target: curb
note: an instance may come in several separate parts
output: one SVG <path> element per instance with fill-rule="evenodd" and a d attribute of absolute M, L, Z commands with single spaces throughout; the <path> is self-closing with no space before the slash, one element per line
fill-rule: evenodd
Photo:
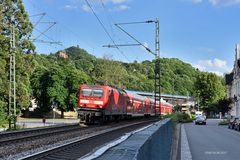
<path fill-rule="evenodd" d="M 177 123 L 179 124 L 176 124 L 176 126 L 174 126 L 173 141 L 172 140 L 171 155 L 171 160 L 177 160 L 180 158 L 178 158 L 180 155 L 179 151 L 180 149 L 180 145 L 179 147 L 180 141 L 180 136 L 181 128 L 181 124 Z"/>
<path fill-rule="evenodd" d="M 191 150 L 190 152 L 190 150 L 188 141 L 184 125 L 184 123 L 181 127 L 181 160 L 192 160 Z"/>

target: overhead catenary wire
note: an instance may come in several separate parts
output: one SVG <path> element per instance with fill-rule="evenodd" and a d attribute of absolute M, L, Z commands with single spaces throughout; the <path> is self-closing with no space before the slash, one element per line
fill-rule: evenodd
<path fill-rule="evenodd" d="M 88 43 L 85 41 L 80 41 L 78 40 L 82 38 L 82 37 L 79 33 L 72 30 L 69 26 L 69 25 L 64 24 L 64 23 L 59 22 L 56 24 L 59 24 L 61 28 L 65 30 L 65 32 L 68 31 L 68 33 L 72 33 L 70 34 L 77 38 L 77 40 L 76 40 L 78 44 L 81 44 L 82 43 L 88 46 L 89 47 L 94 49 L 94 46 L 93 45 Z M 29 2 L 33 8 L 34 8 L 40 12 L 43 12 L 44 10 L 38 6 L 34 4 L 33 0 L 29 0 Z M 48 14 L 47 17 L 48 17 L 54 21 L 56 21 L 58 20 L 54 17 Z M 63 49 L 68 48 L 62 44 L 63 47 L 64 47 L 66 48 L 62 48 Z M 35 14 L 34 16 L 36 16 Z"/>
<path fill-rule="evenodd" d="M 114 23 L 110 22 L 114 20 L 113 19 L 110 14 L 107 14 L 108 12 L 107 8 L 103 1 L 104 0 L 100 0 L 102 7 L 105 11 L 106 17 L 108 21 L 108 25 L 110 26 L 112 35 L 114 39 L 115 35 L 113 29 L 112 23 L 113 25 Z"/>
<path fill-rule="evenodd" d="M 51 41 L 47 41 L 52 43 L 50 44 L 58 44 L 62 46 L 61 42 L 56 41 L 44 33 L 41 35 L 43 36 L 50 40 Z M 41 41 L 45 41 L 40 39 L 38 38 L 39 39 L 33 38 L 35 39 L 29 39 L 35 42 L 38 41 L 38 42 Z M 35 28 L 36 31 L 40 33 L 43 33 L 41 31 Z"/>
<path fill-rule="evenodd" d="M 105 32 L 110 39 L 114 45 L 116 45 L 115 41 L 113 39 L 102 22 L 95 12 L 94 10 L 88 1 L 89 0 L 85 0 L 85 1 L 87 5 L 91 10 L 94 15 Z M 120 47 L 116 47 L 116 48 L 120 53 L 121 54 L 130 62 L 129 58 L 118 48 Z"/>
<path fill-rule="evenodd" d="M 46 14 L 47 13 L 43 13 L 38 15 L 41 16 L 38 20 L 33 26 L 33 28 L 37 26 L 40 22 L 43 23 L 41 21 L 44 17 Z"/>
<path fill-rule="evenodd" d="M 155 56 L 156 54 L 147 47 L 141 42 L 134 37 L 126 31 L 121 27 L 120 28 L 119 24 L 115 24 L 119 29 L 125 33 L 131 38 L 135 41 L 140 45 L 143 47 L 149 52 Z M 125 24 L 127 24 L 126 22 Z"/>
<path fill-rule="evenodd" d="M 52 23 L 48 28 L 43 31 L 37 36 L 33 39 L 35 40 L 39 38 L 39 37 L 43 35 L 53 27 L 56 23 L 57 22 L 50 22 Z"/>
<path fill-rule="evenodd" d="M 108 20 L 109 25 L 111 29 L 112 35 L 115 39 L 115 36 L 119 42 L 124 41 L 125 44 L 129 44 L 129 46 L 133 45 L 128 43 L 130 42 L 125 39 L 121 39 L 119 35 L 118 37 L 117 34 L 115 34 L 114 30 L 112 26 L 114 26 L 111 24 L 115 24 L 114 18 L 112 17 L 109 11 L 109 10 L 105 4 L 106 2 L 103 1 L 105 0 L 98 0 L 101 2 L 102 6 L 105 11 L 107 20 Z M 103 47 L 115 48 L 109 44 L 110 45 L 103 45 Z M 135 52 L 137 51 L 132 49 L 132 48 L 129 48 L 133 54 Z M 120 45 L 117 46 L 121 47 Z M 136 60 L 138 57 L 137 55 Z"/>

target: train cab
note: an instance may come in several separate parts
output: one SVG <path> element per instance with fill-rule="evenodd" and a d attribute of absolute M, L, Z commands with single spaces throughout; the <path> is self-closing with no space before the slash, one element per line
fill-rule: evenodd
<path fill-rule="evenodd" d="M 80 87 L 80 91 L 78 101 L 78 114 L 80 119 L 80 123 L 93 123 L 96 121 L 100 122 L 101 121 L 105 121 L 105 120 L 114 118 L 116 119 L 125 114 L 126 114 L 127 97 L 125 92 L 122 90 L 117 89 L 109 86 L 85 85 L 81 85 Z"/>

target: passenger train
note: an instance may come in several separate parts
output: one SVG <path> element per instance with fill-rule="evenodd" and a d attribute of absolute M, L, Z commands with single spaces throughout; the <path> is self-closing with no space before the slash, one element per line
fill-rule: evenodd
<path fill-rule="evenodd" d="M 80 123 L 86 123 L 103 122 L 113 120 L 119 120 L 127 118 L 136 117 L 148 117 L 153 116 L 160 113 L 161 108 L 161 114 L 166 114 L 172 112 L 172 107 L 169 103 L 161 101 L 161 104 L 157 103 L 155 107 L 154 100 L 147 97 L 138 95 L 132 92 L 124 90 L 109 86 L 85 85 L 80 85 L 80 91 L 78 101 L 78 115 L 80 119 Z"/>

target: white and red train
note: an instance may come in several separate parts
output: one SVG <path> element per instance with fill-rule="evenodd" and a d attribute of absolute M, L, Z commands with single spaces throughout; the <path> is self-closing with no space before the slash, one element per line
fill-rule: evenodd
<path fill-rule="evenodd" d="M 162 101 L 160 106 L 159 104 L 154 105 L 154 100 L 144 96 L 142 96 L 123 90 L 108 86 L 102 86 L 80 85 L 80 92 L 78 100 L 78 114 L 80 119 L 80 123 L 87 123 L 102 122 L 112 120 L 118 120 L 126 118 L 135 117 L 139 117 L 144 116 L 146 117 L 155 115 L 160 113 L 160 108 L 161 106 L 161 114 L 166 114 L 172 112 L 172 108 L 171 104 Z"/>

